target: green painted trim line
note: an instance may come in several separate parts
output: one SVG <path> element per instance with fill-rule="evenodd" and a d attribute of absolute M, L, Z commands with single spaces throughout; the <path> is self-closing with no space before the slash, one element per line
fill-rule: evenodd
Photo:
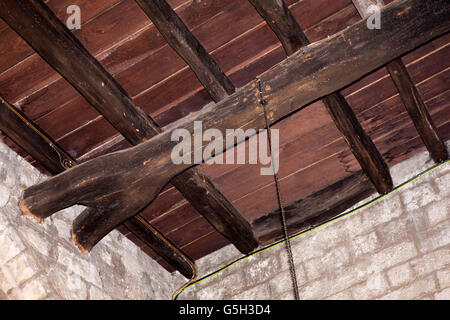
<path fill-rule="evenodd" d="M 396 187 L 389 192 L 385 194 L 379 196 L 358 207 L 347 212 L 345 212 L 317 226 L 300 232 L 289 237 L 290 240 L 298 237 L 302 235 L 318 229 L 330 223 L 338 220 L 353 213 L 359 212 L 361 210 L 370 206 L 392 194 L 397 191 L 403 188 L 407 185 L 417 180 L 436 169 L 441 167 L 450 162 L 448 159 L 447 161 L 437 164 L 406 181 Z M 277 246 L 286 242 L 286 240 L 284 239 L 279 241 L 258 250 L 254 252 L 244 256 L 213 272 L 205 276 L 189 285 L 173 295 L 172 300 L 177 300 L 178 296 L 184 291 L 189 288 L 197 284 L 218 274 L 236 264 L 241 261 Z"/>

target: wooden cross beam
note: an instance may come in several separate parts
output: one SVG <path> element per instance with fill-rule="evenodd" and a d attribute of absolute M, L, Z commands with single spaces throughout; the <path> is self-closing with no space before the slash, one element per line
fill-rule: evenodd
<path fill-rule="evenodd" d="M 430 115 L 420 94 L 401 58 L 397 58 L 386 65 L 388 71 L 398 90 L 401 99 L 416 128 L 432 159 L 437 163 L 443 162 L 449 158 L 449 154 L 445 144 L 439 135 L 436 127 Z M 369 7 L 373 5 L 383 6 L 383 0 L 353 0 L 353 3 L 357 9 L 362 18 L 370 16 Z"/>
<path fill-rule="evenodd" d="M 372 182 L 379 193 L 383 194 L 389 191 L 393 188 L 393 184 L 388 167 L 372 140 L 367 134 L 362 127 L 353 111 L 341 93 L 338 92 L 325 96 L 322 100 L 336 125 L 345 138 L 345 140 L 364 171 Z M 310 43 L 306 36 L 283 0 L 249 0 L 268 24 L 280 40 L 288 56 L 292 54 Z"/>
<path fill-rule="evenodd" d="M 237 91 L 233 95 L 179 123 L 171 129 L 147 141 L 129 149 L 96 158 L 40 184 L 27 189 L 21 199 L 20 208 L 24 213 L 43 219 L 64 208 L 78 203 L 96 209 L 98 213 L 84 216 L 74 222 L 74 240 L 82 246 L 92 246 L 116 226 L 147 205 L 172 177 L 194 165 L 188 164 L 174 165 L 171 159 L 171 150 L 179 143 L 170 139 L 174 130 L 185 129 L 194 137 L 193 121 L 201 121 L 204 129 L 216 128 L 226 136 L 226 128 L 240 128 L 244 130 L 265 127 L 265 119 L 257 83 L 261 83 L 266 101 L 270 125 L 318 99 L 339 90 L 398 57 L 431 40 L 450 31 L 449 15 L 450 9 L 445 0 L 399 0 L 383 9 L 384 28 L 371 30 L 366 27 L 366 21 L 360 22 L 326 40 L 306 46 L 275 67 L 261 75 L 257 81 L 253 81 Z M 204 141 L 200 148 L 202 152 L 208 144 Z M 224 145 L 224 149 L 233 148 L 234 144 Z"/>
<path fill-rule="evenodd" d="M 141 143 L 160 133 L 161 129 L 145 112 L 135 105 L 132 100 L 119 84 L 84 47 L 81 43 L 52 12 L 42 1 L 26 1 L 6 0 L 0 2 L 0 17 L 14 29 L 45 60 L 57 71 L 100 113 L 126 138 L 134 145 Z M 249 224 L 213 184 L 207 177 L 194 168 L 174 178 L 171 182 L 195 208 L 201 214 L 220 232 L 236 246 L 242 253 L 248 253 L 258 246 Z M 227 92 L 232 90 L 227 86 Z M 134 210 L 133 215 L 139 214 Z M 83 248 L 89 250 L 88 245 Z"/>
<path fill-rule="evenodd" d="M 20 110 L 14 106 L 10 104 L 0 94 L 0 130 L 37 161 L 47 169 L 50 173 L 55 175 L 78 165 L 76 161 L 45 132 L 41 129 Z M 153 227 L 144 223 L 137 218 L 132 217 L 123 223 L 130 231 L 145 243 L 175 269 L 188 278 L 192 277 L 193 271 L 191 267 L 194 263 L 178 248 Z M 92 209 L 85 211 L 85 214 L 91 214 Z"/>

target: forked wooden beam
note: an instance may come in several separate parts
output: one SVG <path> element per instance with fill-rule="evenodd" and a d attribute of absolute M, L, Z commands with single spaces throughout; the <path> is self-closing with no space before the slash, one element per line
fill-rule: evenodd
<path fill-rule="evenodd" d="M 151 20 L 169 44 L 187 63 L 203 85 L 214 101 L 218 102 L 234 92 L 235 88 L 231 81 L 224 73 L 198 40 L 189 30 L 182 20 L 165 0 L 135 0 L 142 9 Z"/>
<path fill-rule="evenodd" d="M 215 102 L 219 102 L 235 92 L 235 87 L 219 66 L 188 28 L 182 20 L 165 0 L 135 0 L 150 19 L 169 44 L 186 62 Z M 200 174 L 192 174 L 192 169 L 180 174 L 174 178 L 178 188 L 194 207 L 198 211 L 221 233 L 231 241 L 242 252 L 247 253 L 254 249 L 257 245 L 249 224 L 234 207 L 214 186 L 208 178 Z M 203 189 L 194 186 L 202 186 Z"/>
<path fill-rule="evenodd" d="M 21 200 L 20 207 L 23 212 L 42 219 L 64 208 L 78 203 L 96 209 L 99 214 L 90 214 L 77 221 L 74 226 L 75 240 L 82 246 L 95 244 L 111 230 L 148 204 L 172 177 L 194 165 L 188 164 L 175 165 L 171 160 L 171 152 L 178 142 L 171 139 L 174 130 L 186 129 L 194 140 L 194 121 L 201 121 L 204 130 L 212 128 L 219 130 L 225 137 L 229 128 L 258 129 L 266 126 L 257 83 L 261 83 L 271 125 L 316 100 L 339 90 L 398 57 L 431 40 L 450 31 L 450 7 L 446 5 L 447 0 L 398 0 L 382 10 L 385 28 L 371 30 L 366 27 L 366 21 L 362 21 L 324 41 L 308 45 L 259 77 L 258 81 L 253 81 L 240 89 L 234 94 L 214 106 L 210 106 L 159 135 L 132 148 L 96 158 L 26 190 Z M 224 149 L 234 147 L 234 143 L 225 139 Z M 202 152 L 209 144 L 204 142 L 198 147 Z M 78 239 L 89 239 L 82 245 Z M 244 142 L 244 137 L 237 142 Z"/>
<path fill-rule="evenodd" d="M 78 165 L 76 161 L 45 132 L 16 107 L 10 104 L 0 95 L 0 130 L 31 156 L 48 170 L 51 174 L 55 175 Z M 193 271 L 191 267 L 193 263 L 181 250 L 174 245 L 166 238 L 149 224 L 143 222 L 137 218 L 132 217 L 124 223 L 128 229 L 145 243 L 175 269 L 188 278 L 192 276 Z M 90 214 L 93 209 L 89 209 L 82 214 Z"/>
<path fill-rule="evenodd" d="M 132 100 L 120 85 L 84 47 L 81 43 L 52 12 L 42 1 L 5 0 L 0 2 L 0 17 L 14 29 L 45 60 L 57 71 L 128 140 L 134 145 L 141 143 L 160 133 L 161 129 L 145 112 L 135 105 Z M 248 253 L 258 246 L 249 224 L 234 207 L 210 181 L 208 177 L 193 169 L 170 181 L 213 226 L 227 238 L 243 253 Z M 85 245 L 84 249 L 89 250 L 90 246 Z M 135 210 L 134 215 L 139 214 Z"/>
<path fill-rule="evenodd" d="M 393 188 L 393 184 L 389 169 L 375 145 L 371 139 L 362 127 L 350 106 L 341 93 L 337 92 L 323 98 L 322 100 L 335 123 L 337 127 L 343 135 L 352 152 L 362 168 L 374 185 L 378 192 L 382 194 L 387 192 Z M 278 37 L 282 44 L 288 56 L 289 56 L 310 43 L 306 36 L 283 0 L 249 0 Z"/>
<path fill-rule="evenodd" d="M 401 58 L 397 58 L 386 65 L 388 71 L 399 92 L 399 95 L 408 113 L 412 120 L 415 127 L 418 132 L 432 159 L 437 163 L 443 162 L 449 158 L 449 154 L 444 142 L 440 137 L 437 129 L 418 90 Z M 361 17 L 365 18 L 372 13 L 369 9 L 371 5 L 377 5 L 381 7 L 383 4 L 383 0 L 352 0 Z"/>

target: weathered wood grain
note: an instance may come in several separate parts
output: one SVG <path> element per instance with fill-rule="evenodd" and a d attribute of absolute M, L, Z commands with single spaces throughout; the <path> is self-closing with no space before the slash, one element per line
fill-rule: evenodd
<path fill-rule="evenodd" d="M 34 49 L 70 83 L 74 86 L 83 97 L 107 119 L 131 144 L 136 145 L 160 133 L 161 129 L 143 110 L 135 106 L 132 100 L 120 85 L 84 47 L 81 43 L 49 9 L 41 2 L 4 1 L 0 5 L 0 16 L 18 32 Z M 238 212 L 205 176 L 193 169 L 185 172 L 180 176 L 174 178 L 172 182 L 183 194 L 197 208 L 216 229 L 224 233 L 236 246 L 241 251 L 247 253 L 254 249 L 257 245 L 249 225 Z M 135 208 L 130 202 L 130 206 L 123 209 Z M 58 43 L 52 40 L 58 38 Z M 127 194 L 121 194 L 124 198 Z"/>
<path fill-rule="evenodd" d="M 22 111 L 10 104 L 0 94 L 0 130 L 21 147 L 36 160 L 44 166 L 46 170 L 53 174 L 57 174 L 74 165 L 75 165 L 75 160 L 47 135 L 25 115 Z"/>
<path fill-rule="evenodd" d="M 436 127 L 417 88 L 413 82 L 406 68 L 401 59 L 396 59 L 387 65 L 388 70 L 392 79 L 396 85 L 404 105 L 416 128 L 432 159 L 437 163 L 443 162 L 449 158 L 449 155 L 445 144 L 439 135 Z"/>
<path fill-rule="evenodd" d="M 363 170 L 368 176 L 376 188 L 378 192 L 382 194 L 387 192 L 392 189 L 393 185 L 388 166 L 384 161 L 381 155 L 370 138 L 361 126 L 354 112 L 341 93 L 337 92 L 323 98 L 323 101 L 327 108 L 336 125 L 344 137 L 353 153 L 359 162 Z M 288 56 L 310 43 L 308 39 L 288 8 L 284 1 L 266 0 L 250 0 L 250 1 L 279 38 Z"/>
<path fill-rule="evenodd" d="M 40 129 L 18 109 L 11 105 L 4 99 L 0 95 L 0 130 L 6 134 L 52 174 L 58 174 L 77 165 L 76 161 L 44 132 Z M 156 231 L 152 232 L 133 216 L 126 223 L 134 233 L 171 265 L 177 270 L 188 278 L 190 278 L 193 272 L 189 263 L 185 262 L 187 258 L 176 247 L 170 246 L 170 242 L 161 234 Z M 88 209 L 89 213 L 93 209 Z"/>
<path fill-rule="evenodd" d="M 315 226 L 341 213 L 369 196 L 375 192 L 374 188 L 363 172 L 358 172 L 331 185 L 303 199 L 290 203 L 284 207 L 288 229 L 290 234 L 294 234 L 298 232 Z M 252 224 L 259 241 L 263 244 L 271 243 L 282 238 L 283 236 L 280 226 L 280 214 L 278 209 L 256 220 Z"/>
<path fill-rule="evenodd" d="M 380 194 L 388 193 L 393 187 L 393 183 L 388 166 L 378 150 L 372 140 L 364 130 L 358 120 L 355 114 L 341 93 L 336 94 L 330 95 L 323 98 L 325 104 L 337 127 L 344 137 L 353 154 L 360 164 L 362 168 Z"/>
<path fill-rule="evenodd" d="M 170 242 L 165 236 L 152 226 L 146 223 L 139 217 L 134 217 L 124 222 L 124 226 L 151 248 L 160 256 L 164 258 L 171 266 L 177 270 L 188 279 L 192 277 L 194 272 L 193 267 L 194 263 L 183 253 L 181 253 L 177 246 Z"/>
<path fill-rule="evenodd" d="M 439 163 L 448 159 L 449 155 L 446 147 L 439 135 L 431 117 L 424 103 L 401 58 L 398 58 L 387 64 L 387 69 L 398 90 L 401 98 L 415 126 L 431 157 L 435 162 Z M 381 7 L 383 4 L 383 0 L 352 0 L 361 17 L 366 17 L 370 14 L 368 8 L 372 5 L 377 5 Z"/>
<path fill-rule="evenodd" d="M 385 25 L 395 25 L 397 28 L 384 28 L 374 31 L 363 27 L 364 21 L 325 41 L 308 46 L 260 77 L 268 104 L 271 124 L 314 100 L 335 91 L 404 53 L 423 43 L 448 31 L 450 27 L 446 18 L 449 8 L 443 5 L 443 1 L 429 1 L 425 3 L 417 0 L 403 0 L 394 3 L 383 10 Z M 92 160 L 43 184 L 27 189 L 21 204 L 24 211 L 28 210 L 36 215 L 47 216 L 60 209 L 78 203 L 102 209 L 105 214 L 87 219 L 77 225 L 85 229 L 91 240 L 99 240 L 115 225 L 127 218 L 126 208 L 139 209 L 146 205 L 167 182 L 171 177 L 190 166 L 186 165 L 173 166 L 170 162 L 170 151 L 175 144 L 169 139 L 174 128 L 136 147 Z M 202 121 L 204 129 L 212 127 L 222 130 L 226 128 L 256 128 L 264 127 L 258 92 L 255 83 L 251 83 L 222 102 L 196 115 L 195 120 Z M 184 128 L 192 132 L 192 118 L 189 122 L 180 124 L 177 128 Z M 134 201 L 124 204 L 123 199 L 129 199 L 132 193 Z M 118 215 L 111 211 L 118 206 L 122 214 Z M 123 163 L 127 163 L 127 169 L 123 169 Z M 97 171 L 99 167 L 103 168 L 102 172 Z M 399 42 L 403 46 L 396 46 Z M 216 110 L 222 111 L 219 115 Z"/>
<path fill-rule="evenodd" d="M 287 55 L 291 55 L 302 47 L 307 45 L 310 43 L 300 26 L 295 19 L 293 15 L 284 1 L 264 0 L 249 0 L 280 40 Z"/>
<path fill-rule="evenodd" d="M 146 14 L 152 21 L 170 45 L 186 62 L 194 72 L 215 102 L 223 99 L 235 91 L 234 86 L 218 65 L 212 58 L 205 49 L 180 18 L 165 0 L 135 0 Z"/>

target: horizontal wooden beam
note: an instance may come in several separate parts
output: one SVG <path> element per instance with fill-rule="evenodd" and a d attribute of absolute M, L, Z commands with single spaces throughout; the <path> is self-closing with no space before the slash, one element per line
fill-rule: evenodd
<path fill-rule="evenodd" d="M 369 180 L 362 171 L 354 174 L 304 198 L 293 202 L 284 207 L 289 234 L 291 235 L 316 226 L 338 215 L 374 193 L 376 191 Z M 256 235 L 261 244 L 268 244 L 283 238 L 284 236 L 281 230 L 279 208 L 255 220 L 252 225 Z"/>
<path fill-rule="evenodd" d="M 14 106 L 10 104 L 0 95 L 0 129 L 4 133 L 17 144 L 48 170 L 51 174 L 55 175 L 72 168 L 79 164 L 45 132 L 36 125 L 32 120 L 28 119 L 24 113 Z M 157 253 L 176 270 L 188 278 L 192 276 L 191 262 L 187 256 L 160 233 L 154 230 L 150 224 L 144 224 L 137 218 L 133 217 L 125 222 L 128 229 Z M 92 209 L 88 209 L 87 213 L 91 213 Z"/>
<path fill-rule="evenodd" d="M 47 170 L 52 174 L 58 174 L 76 164 L 75 160 L 66 152 L 19 109 L 7 102 L 5 98 L 0 95 L 0 130 L 37 161 Z"/>
<path fill-rule="evenodd" d="M 449 158 L 449 154 L 445 144 L 439 135 L 436 127 L 416 86 L 412 80 L 408 71 L 401 58 L 397 58 L 386 65 L 388 71 L 398 90 L 401 99 L 418 133 L 430 154 L 431 158 L 437 163 L 443 162 Z M 370 13 L 368 9 L 371 5 L 377 5 L 381 7 L 383 4 L 383 0 L 352 0 L 358 11 L 363 18 L 367 17 Z"/>
<path fill-rule="evenodd" d="M 387 192 L 393 188 L 393 182 L 387 165 L 371 139 L 362 127 L 351 107 L 342 95 L 338 92 L 325 96 L 322 100 L 337 127 L 344 137 L 349 147 L 363 170 L 371 180 L 378 192 L 382 194 Z M 250 1 L 268 24 L 280 40 L 288 56 L 309 44 L 309 41 L 283 0 L 250 0 Z"/>
<path fill-rule="evenodd" d="M 179 143 L 171 139 L 174 130 L 185 129 L 194 137 L 194 121 L 201 121 L 203 129 L 216 128 L 226 137 L 226 129 L 239 128 L 243 130 L 265 128 L 264 112 L 260 103 L 259 82 L 263 88 L 270 125 L 318 99 L 333 92 L 337 91 L 390 61 L 424 43 L 450 31 L 448 19 L 450 9 L 445 0 L 399 0 L 383 9 L 384 28 L 369 30 L 364 20 L 324 41 L 307 46 L 261 76 L 218 104 L 209 107 L 154 138 L 135 147 L 96 158 L 25 191 L 20 205 L 23 212 L 42 218 L 48 217 L 55 212 L 78 203 L 101 210 L 102 214 L 92 215 L 81 223 L 77 223 L 78 231 L 91 241 L 97 241 L 107 234 L 110 230 L 130 217 L 130 213 L 140 210 L 150 202 L 171 178 L 194 164 L 174 165 L 171 159 L 171 151 Z M 229 141 L 223 149 L 233 148 L 234 142 Z M 203 141 L 202 150 L 209 144 Z M 243 136 L 237 143 L 245 141 Z"/>
<path fill-rule="evenodd" d="M 12 28 L 51 66 L 58 72 L 96 109 L 126 138 L 133 144 L 143 142 L 161 131 L 145 112 L 135 106 L 129 96 L 119 84 L 85 48 L 82 44 L 46 5 L 43 1 L 6 0 L 0 2 L 0 17 Z"/>
<path fill-rule="evenodd" d="M 218 102 L 234 92 L 235 88 L 231 81 L 224 73 L 198 40 L 189 30 L 182 20 L 165 0 L 135 0 L 150 19 L 169 44 L 185 61 L 190 67 L 215 102 Z"/>
<path fill-rule="evenodd" d="M 160 133 L 161 129 L 145 112 L 135 105 L 132 100 L 120 85 L 84 47 L 80 41 L 76 38 L 42 1 L 26 1 L 6 0 L 0 2 L 0 16 L 35 49 L 37 53 L 57 71 L 128 140 L 134 145 L 141 143 Z M 182 173 L 181 177 L 175 177 L 171 182 L 195 208 L 201 214 L 220 232 L 242 252 L 247 253 L 253 250 L 257 245 L 249 225 L 234 207 L 209 180 L 209 178 L 194 169 Z M 152 6 L 157 4 L 163 8 L 162 1 L 155 1 L 147 5 Z M 224 86 L 231 92 L 232 87 Z M 171 19 L 177 19 L 172 13 Z"/>

